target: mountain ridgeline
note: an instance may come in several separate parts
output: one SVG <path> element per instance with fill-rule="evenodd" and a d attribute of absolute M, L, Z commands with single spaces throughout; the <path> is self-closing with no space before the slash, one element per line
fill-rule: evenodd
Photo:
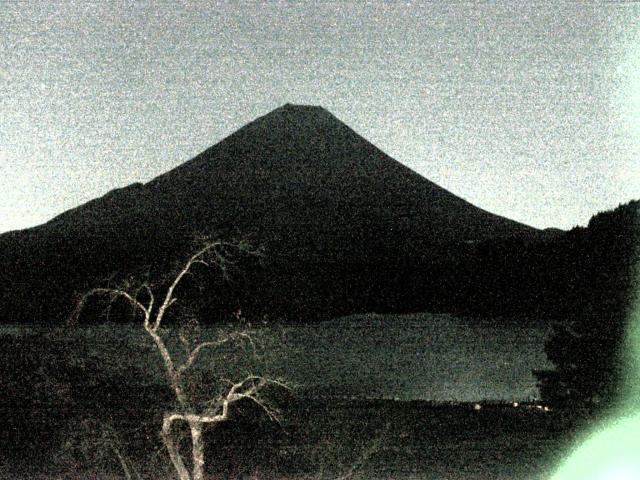
<path fill-rule="evenodd" d="M 247 315 L 302 321 L 359 312 L 458 311 L 490 314 L 554 310 L 559 293 L 573 294 L 573 278 L 558 270 L 565 268 L 579 276 L 578 265 L 590 260 L 565 252 L 568 243 L 584 234 L 541 231 L 477 208 L 392 159 L 320 107 L 286 105 L 254 121 L 191 160 L 145 184 L 133 184 L 61 214 L 42 226 L 0 235 L 0 322 L 52 322 L 67 319 L 78 294 L 96 285 L 114 285 L 131 275 L 162 284 L 171 268 L 194 251 L 193 237 L 199 235 L 222 238 L 246 238 L 265 251 L 259 262 L 244 258 L 230 283 L 221 282 L 213 272 L 204 272 L 185 285 L 180 297 L 191 297 L 206 320 L 214 321 L 241 307 Z M 548 280 L 558 281 L 559 275 L 567 280 L 558 291 L 549 291 Z M 557 252 L 564 260 L 559 266 L 548 260 Z"/>

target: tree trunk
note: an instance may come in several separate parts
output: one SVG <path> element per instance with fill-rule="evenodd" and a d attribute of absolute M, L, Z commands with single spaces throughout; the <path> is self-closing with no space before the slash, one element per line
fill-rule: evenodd
<path fill-rule="evenodd" d="M 168 451 L 171 460 L 178 475 L 179 480 L 191 480 L 191 477 L 184 463 L 172 436 L 172 420 L 166 416 L 163 422 L 162 435 L 163 441 Z"/>
<path fill-rule="evenodd" d="M 193 480 L 204 480 L 204 446 L 202 440 L 202 432 L 203 426 L 201 422 L 190 422 L 191 435 L 192 439 L 193 476 Z"/>

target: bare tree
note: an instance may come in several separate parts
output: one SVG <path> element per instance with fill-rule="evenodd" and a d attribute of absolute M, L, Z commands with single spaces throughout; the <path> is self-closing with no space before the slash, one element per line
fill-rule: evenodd
<path fill-rule="evenodd" d="M 167 329 L 162 327 L 167 313 L 177 301 L 176 289 L 196 265 L 219 269 L 225 278 L 234 263 L 231 252 L 235 250 L 253 255 L 259 254 L 245 242 L 208 241 L 183 264 L 156 304 L 156 296 L 148 283 L 143 283 L 132 292 L 125 288 L 95 288 L 86 293 L 79 301 L 75 313 L 75 319 L 79 315 L 89 298 L 93 296 L 106 296 L 112 301 L 123 299 L 130 304 L 136 315 L 142 317 L 144 330 L 152 340 L 156 350 L 160 355 L 166 378 L 176 401 L 176 408 L 164 413 L 161 431 L 161 436 L 179 480 L 204 480 L 204 459 L 203 426 L 224 422 L 229 418 L 231 405 L 243 400 L 252 402 L 260 408 L 273 420 L 278 420 L 279 412 L 260 398 L 260 392 L 268 385 L 286 386 L 282 381 L 255 375 L 249 375 L 239 380 L 228 382 L 228 386 L 218 395 L 203 402 L 196 402 L 188 393 L 185 382 L 185 376 L 194 366 L 205 350 L 215 350 L 235 342 L 245 342 L 253 347 L 253 341 L 249 331 L 235 331 L 222 334 L 215 340 L 190 342 L 180 334 L 186 353 L 181 356 L 171 352 L 166 341 Z M 191 471 L 187 466 L 180 450 L 174 426 L 177 422 L 186 424 L 190 432 L 191 446 Z"/>

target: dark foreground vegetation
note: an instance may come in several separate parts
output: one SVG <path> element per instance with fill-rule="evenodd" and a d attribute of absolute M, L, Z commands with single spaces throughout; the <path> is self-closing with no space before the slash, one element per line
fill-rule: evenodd
<path fill-rule="evenodd" d="M 533 405 L 483 404 L 479 409 L 473 404 L 439 404 L 385 400 L 354 400 L 310 397 L 274 390 L 269 401 L 281 411 L 281 423 L 271 422 L 252 402 L 239 403 L 230 420 L 206 431 L 205 438 L 208 478 L 316 478 L 517 479 L 544 478 L 545 471 L 557 461 L 557 452 L 563 451 L 581 420 L 568 411 L 546 411 Z M 1 336 L 1 344 L 0 463 L 3 475 L 13 478 L 33 478 L 39 475 L 50 478 L 126 478 L 125 469 L 132 478 L 173 478 L 173 473 L 159 435 L 162 413 L 173 406 L 170 388 L 145 382 L 147 372 L 128 369 L 124 372 L 99 362 L 64 335 Z"/>
<path fill-rule="evenodd" d="M 588 408 L 602 409 L 610 406 L 624 394 L 625 370 L 628 366 L 625 360 L 625 339 L 630 328 L 629 319 L 640 284 L 640 201 L 632 201 L 612 211 L 600 213 L 592 218 L 587 228 L 576 228 L 538 253 L 540 264 L 549 275 L 528 286 L 540 297 L 540 305 L 556 315 L 555 331 L 547 343 L 546 354 L 555 367 L 554 371 L 538 372 L 541 393 L 545 400 L 558 406 L 581 404 Z"/>

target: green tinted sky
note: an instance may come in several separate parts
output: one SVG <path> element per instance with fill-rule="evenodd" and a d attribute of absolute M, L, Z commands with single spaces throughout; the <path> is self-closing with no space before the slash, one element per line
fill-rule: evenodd
<path fill-rule="evenodd" d="M 180 2 L 64 2 L 0 2 L 0 232 L 44 222 L 54 215 L 113 189 L 137 181 L 145 181 L 183 162 L 256 117 L 286 102 L 322 105 L 396 159 L 453 192 L 486 209 L 538 227 L 583 225 L 593 213 L 640 195 L 640 3 L 545 2 L 367 3 L 236 2 L 211 4 Z"/>

